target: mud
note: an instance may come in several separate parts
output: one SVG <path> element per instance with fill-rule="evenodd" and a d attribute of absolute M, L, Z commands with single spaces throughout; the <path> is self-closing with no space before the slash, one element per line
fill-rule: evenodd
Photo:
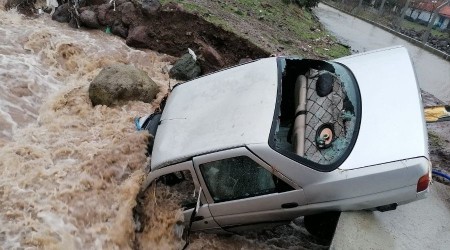
<path fill-rule="evenodd" d="M 214 25 L 195 15 L 178 10 L 174 11 L 163 11 L 150 18 L 143 19 L 140 25 L 151 27 L 147 32 L 148 39 L 144 46 L 153 50 L 179 57 L 186 52 L 188 47 L 192 49 L 201 56 L 200 61 L 201 66 L 204 73 L 219 69 L 222 67 L 228 67 L 237 64 L 241 58 L 250 58 L 255 59 L 269 56 L 269 53 L 263 50 L 246 40 L 232 33 Z M 209 61 L 203 52 L 203 48 L 208 48 L 208 46 L 214 48 L 219 54 L 222 60 L 223 65 L 219 62 Z M 127 45 L 135 46 L 129 39 L 127 39 Z"/>
<path fill-rule="evenodd" d="M 450 121 L 443 121 L 445 122 L 428 123 L 427 125 L 429 145 L 430 159 L 432 163 L 434 169 L 444 173 L 450 175 Z M 429 93 L 422 91 L 422 98 L 424 107 L 436 106 L 441 105 L 445 105 L 445 103 Z M 444 184 L 450 185 L 450 181 L 440 177 L 433 176 L 434 180 L 438 181 Z"/>

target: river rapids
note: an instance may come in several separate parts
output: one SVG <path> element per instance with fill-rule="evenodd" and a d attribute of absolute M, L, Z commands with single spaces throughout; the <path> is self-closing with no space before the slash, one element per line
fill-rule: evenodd
<path fill-rule="evenodd" d="M 174 234 L 174 225 L 182 216 L 181 212 L 172 200 L 172 194 L 165 192 L 156 193 L 146 207 L 147 219 L 143 233 L 135 233 L 132 208 L 136 206 L 136 196 L 144 177 L 144 169 L 149 160 L 145 155 L 149 135 L 145 132 L 136 132 L 132 118 L 152 113 L 174 82 L 162 69 L 173 59 L 169 56 L 148 50 L 137 50 L 126 46 L 124 40 L 97 30 L 75 30 L 64 24 L 53 22 L 47 13 L 35 18 L 24 17 L 14 10 L 6 11 L 0 7 L 0 231 L 0 249 L 180 249 L 185 243 Z M 118 107 L 92 106 L 88 94 L 89 83 L 102 68 L 113 63 L 131 64 L 145 71 L 160 87 L 160 92 L 153 103 L 131 102 Z M 306 248 L 325 249 L 301 226 L 293 224 L 262 232 L 228 236 L 201 234 L 192 234 L 189 249 L 302 249 Z"/>

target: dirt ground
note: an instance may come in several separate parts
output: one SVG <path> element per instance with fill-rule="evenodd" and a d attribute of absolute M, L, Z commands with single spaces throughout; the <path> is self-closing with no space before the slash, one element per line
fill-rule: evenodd
<path fill-rule="evenodd" d="M 317 18 L 311 13 L 300 8 L 294 4 L 287 4 L 280 0 L 253 1 L 237 0 L 177 0 L 178 5 L 189 12 L 194 13 L 217 25 L 238 35 L 250 41 L 271 54 L 286 55 L 298 55 L 307 58 L 325 59 L 341 57 L 349 54 L 350 52 L 348 47 L 339 43 L 335 38 L 330 36 L 322 27 Z M 162 3 L 175 2 L 172 0 L 161 0 Z"/>
<path fill-rule="evenodd" d="M 433 165 L 433 169 L 440 171 L 447 174 L 450 174 L 450 121 L 444 122 L 429 123 L 427 124 L 429 144 L 430 157 Z M 445 103 L 428 93 L 424 92 L 423 91 L 422 95 L 424 106 L 425 107 L 440 105 L 445 105 Z M 440 177 L 433 176 L 434 180 L 441 182 L 450 186 L 450 182 Z"/>

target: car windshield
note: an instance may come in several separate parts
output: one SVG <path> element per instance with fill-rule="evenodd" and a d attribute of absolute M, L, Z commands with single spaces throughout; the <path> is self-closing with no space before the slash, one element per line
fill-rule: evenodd
<path fill-rule="evenodd" d="M 278 61 L 281 73 L 282 72 L 276 113 L 273 124 L 271 137 L 269 143 L 272 148 L 286 156 L 312 168 L 322 171 L 331 171 L 339 166 L 349 154 L 358 134 L 361 109 L 359 90 L 355 78 L 348 68 L 339 63 L 314 60 L 282 59 Z"/>

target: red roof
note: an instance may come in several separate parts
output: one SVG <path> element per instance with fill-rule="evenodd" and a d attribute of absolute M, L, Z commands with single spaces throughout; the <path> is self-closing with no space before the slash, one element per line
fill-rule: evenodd
<path fill-rule="evenodd" d="M 445 16 L 449 18 L 450 18 L 450 6 L 448 5 L 447 5 L 443 7 L 439 12 L 440 15 Z"/>
<path fill-rule="evenodd" d="M 420 1 L 413 4 L 414 7 L 418 9 L 430 12 L 432 12 L 438 7 L 445 2 L 443 1 L 433 1 L 430 0 L 426 1 Z M 450 7 L 448 4 L 442 8 L 439 12 L 440 15 L 445 16 L 450 18 Z"/>
<path fill-rule="evenodd" d="M 436 8 L 442 4 L 442 1 L 420 1 L 414 4 L 414 6 L 418 9 L 430 12 L 433 12 Z"/>

